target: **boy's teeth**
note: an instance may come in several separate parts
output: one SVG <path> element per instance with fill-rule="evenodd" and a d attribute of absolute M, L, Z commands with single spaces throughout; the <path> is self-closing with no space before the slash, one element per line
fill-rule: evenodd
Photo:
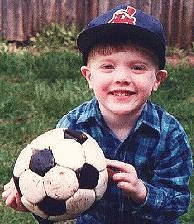
<path fill-rule="evenodd" d="M 121 93 L 122 92 L 113 92 L 113 95 L 118 96 L 129 96 L 129 93 L 125 92 Z"/>

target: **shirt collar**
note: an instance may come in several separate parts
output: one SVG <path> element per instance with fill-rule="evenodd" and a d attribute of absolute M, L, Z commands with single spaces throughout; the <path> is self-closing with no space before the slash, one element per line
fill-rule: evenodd
<path fill-rule="evenodd" d="M 84 123 L 88 121 L 92 121 L 90 120 L 93 119 L 100 120 L 102 117 L 98 104 L 98 103 L 95 97 L 94 98 L 86 103 L 86 106 L 83 112 L 80 116 L 78 120 L 77 119 L 77 124 L 82 123 Z"/>
<path fill-rule="evenodd" d="M 153 104 L 149 101 L 147 101 L 138 120 L 134 129 L 134 131 L 135 131 L 141 127 L 143 126 L 147 126 L 147 127 L 152 129 L 156 131 L 160 134 L 161 131 L 160 126 L 160 119 L 154 104 Z M 95 119 L 97 121 L 101 121 L 103 120 L 102 115 L 99 108 L 98 102 L 95 97 L 94 98 L 86 103 L 86 105 L 85 110 L 81 114 L 78 120 L 77 119 L 77 124 L 82 123 L 83 123 L 93 120 L 91 119 Z"/>
<path fill-rule="evenodd" d="M 134 130 L 135 131 L 139 128 L 143 126 L 145 127 L 146 126 L 156 131 L 160 134 L 161 133 L 160 124 L 160 120 L 159 115 L 158 113 L 155 105 L 149 101 L 147 101 L 143 109 L 139 119 L 138 120 L 136 126 Z"/>

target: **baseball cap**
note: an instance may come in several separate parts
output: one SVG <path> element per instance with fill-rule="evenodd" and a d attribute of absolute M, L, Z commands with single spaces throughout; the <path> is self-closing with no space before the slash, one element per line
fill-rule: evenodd
<path fill-rule="evenodd" d="M 159 59 L 159 69 L 163 69 L 165 66 L 165 55 L 166 41 L 163 27 L 159 20 L 152 16 L 143 12 L 140 10 L 136 9 L 128 4 L 122 4 L 113 9 L 110 10 L 96 18 L 91 21 L 78 36 L 77 40 L 77 44 L 79 49 L 83 56 L 84 63 L 86 64 L 89 51 L 98 43 L 125 42 L 129 40 L 136 41 L 137 43 L 141 43 L 148 47 L 152 49 Z"/>

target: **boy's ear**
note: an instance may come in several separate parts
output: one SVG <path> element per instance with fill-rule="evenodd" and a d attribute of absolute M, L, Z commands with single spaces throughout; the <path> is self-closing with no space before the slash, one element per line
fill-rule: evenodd
<path fill-rule="evenodd" d="M 161 83 L 165 81 L 168 75 L 168 72 L 165 70 L 158 70 L 156 73 L 156 81 L 153 87 L 153 91 L 157 91 L 157 90 Z"/>
<path fill-rule="evenodd" d="M 89 88 L 93 88 L 91 86 L 91 81 L 90 83 L 91 78 L 91 74 L 90 70 L 88 66 L 82 66 L 81 68 L 81 72 L 82 74 L 86 79 L 89 85 Z"/>
<path fill-rule="evenodd" d="M 89 78 L 90 80 L 90 73 L 91 75 L 90 70 L 88 66 L 82 66 L 81 69 L 81 71 L 82 75 L 86 78 L 87 82 Z"/>

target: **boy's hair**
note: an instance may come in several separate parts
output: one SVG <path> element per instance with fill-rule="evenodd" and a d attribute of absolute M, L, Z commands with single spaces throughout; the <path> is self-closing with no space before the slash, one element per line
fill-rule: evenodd
<path fill-rule="evenodd" d="M 128 4 L 124 4 L 117 7 L 103 14 L 90 22 L 86 27 L 79 35 L 77 40 L 77 44 L 79 49 L 83 56 L 84 64 L 87 64 L 89 52 L 96 46 L 99 44 L 105 43 L 110 44 L 114 43 L 118 45 L 130 41 L 135 41 L 135 43 L 142 45 L 147 49 L 151 49 L 158 59 L 158 65 L 159 69 L 164 69 L 165 65 L 165 52 L 166 44 L 164 32 L 163 28 L 161 24 L 157 19 L 150 15 L 143 13 L 143 12 L 132 7 Z"/>
<path fill-rule="evenodd" d="M 100 55 L 104 55 L 104 56 L 112 54 L 114 52 L 121 52 L 131 50 L 131 48 L 134 48 L 146 57 L 150 57 L 149 58 L 154 65 L 155 65 L 156 69 L 158 69 L 159 63 L 159 59 L 157 55 L 157 54 L 154 53 L 153 49 L 146 45 L 145 47 L 142 43 L 137 43 L 134 41 L 128 41 L 126 42 L 121 43 L 115 42 L 103 43 L 99 43 L 92 48 L 91 49 L 88 53 L 85 60 L 86 60 L 85 64 L 86 64 L 98 54 Z"/>

